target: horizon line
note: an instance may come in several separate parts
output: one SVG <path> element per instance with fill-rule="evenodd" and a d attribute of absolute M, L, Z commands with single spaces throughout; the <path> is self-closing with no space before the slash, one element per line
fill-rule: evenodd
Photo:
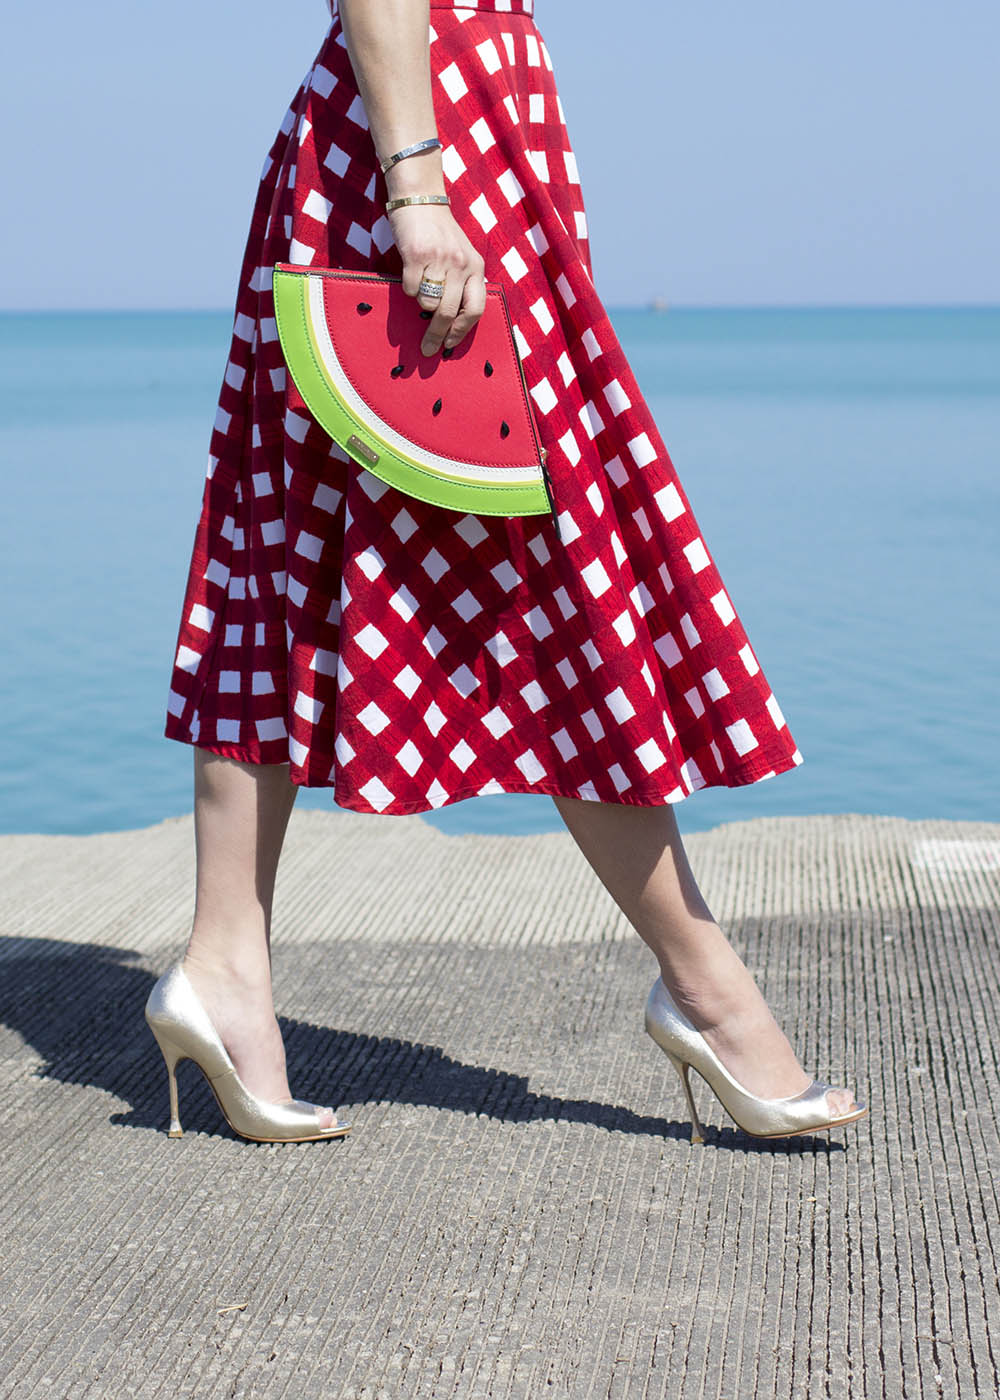
<path fill-rule="evenodd" d="M 826 302 L 669 302 L 657 296 L 641 302 L 603 303 L 606 311 L 646 311 L 661 315 L 674 311 L 903 311 L 981 311 L 1000 310 L 1000 301 L 939 301 L 917 302 L 890 301 Z M 0 316 L 35 315 L 151 315 L 234 314 L 233 306 L 58 306 L 54 307 L 0 307 Z"/>

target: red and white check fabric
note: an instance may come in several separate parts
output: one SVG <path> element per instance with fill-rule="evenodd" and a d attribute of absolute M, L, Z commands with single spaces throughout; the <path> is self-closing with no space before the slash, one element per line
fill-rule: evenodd
<path fill-rule="evenodd" d="M 275 328 L 271 280 L 275 262 L 401 272 L 384 206 L 387 195 L 337 16 L 284 121 L 263 169 L 240 281 L 230 356 L 221 391 L 168 699 L 166 736 L 252 763 L 288 763 L 295 784 L 332 787 L 336 805 L 362 812 L 410 814 L 485 793 L 529 792 L 639 805 L 675 803 L 702 786 L 749 784 L 800 764 L 802 758 L 744 632 L 593 283 L 584 202 L 549 57 L 526 0 L 495 0 L 472 7 L 431 6 L 430 55 L 437 126 L 453 213 L 506 293 L 548 463 L 564 542 L 547 515 L 508 520 L 437 509 L 390 488 L 345 456 L 313 421 L 287 378 Z"/>

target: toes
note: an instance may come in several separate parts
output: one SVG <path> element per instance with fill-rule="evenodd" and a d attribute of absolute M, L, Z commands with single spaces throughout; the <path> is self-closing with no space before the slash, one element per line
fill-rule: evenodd
<path fill-rule="evenodd" d="M 325 1107 L 317 1107 L 316 1112 L 319 1121 L 320 1127 L 325 1130 L 335 1127 L 338 1119 L 332 1109 Z"/>
<path fill-rule="evenodd" d="M 847 1089 L 838 1089 L 828 1093 L 827 1098 L 833 1116 L 840 1116 L 857 1110 L 859 1105 Z"/>

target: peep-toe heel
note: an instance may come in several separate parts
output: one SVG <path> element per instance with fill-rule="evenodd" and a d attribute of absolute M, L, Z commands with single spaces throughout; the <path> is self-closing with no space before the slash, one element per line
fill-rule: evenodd
<path fill-rule="evenodd" d="M 645 1013 L 645 1030 L 666 1054 L 677 1071 L 685 1093 L 692 1124 L 691 1143 L 703 1143 L 704 1134 L 696 1109 L 690 1079 L 690 1070 L 694 1068 L 710 1087 L 731 1119 L 749 1135 L 765 1138 L 788 1136 L 821 1131 L 853 1122 L 868 1111 L 864 1103 L 844 1114 L 831 1116 L 826 1095 L 834 1086 L 815 1079 L 799 1094 L 777 1099 L 768 1099 L 750 1094 L 729 1072 L 702 1035 L 679 1009 L 661 979 L 657 979 L 649 995 Z"/>
<path fill-rule="evenodd" d="M 168 1137 L 181 1137 L 176 1067 L 183 1058 L 193 1061 L 203 1073 L 230 1128 L 244 1138 L 265 1142 L 308 1141 L 343 1137 L 351 1130 L 351 1123 L 338 1121 L 328 1128 L 321 1127 L 316 1104 L 294 1099 L 286 1103 L 270 1103 L 250 1093 L 239 1077 L 231 1059 L 180 963 L 170 968 L 154 985 L 145 1006 L 145 1018 L 164 1058 L 168 1074 L 170 1117 Z"/>

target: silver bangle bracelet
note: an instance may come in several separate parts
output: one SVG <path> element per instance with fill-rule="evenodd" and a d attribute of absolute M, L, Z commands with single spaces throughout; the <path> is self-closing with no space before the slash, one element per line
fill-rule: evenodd
<path fill-rule="evenodd" d="M 416 143 L 402 149 L 384 160 L 380 160 L 380 166 L 383 173 L 403 159 L 427 150 L 441 147 L 441 141 L 437 136 Z"/>
<path fill-rule="evenodd" d="M 435 204 L 450 205 L 450 197 L 446 194 L 436 195 L 414 195 L 401 197 L 387 201 L 385 205 L 386 212 L 392 212 L 398 208 L 414 205 Z"/>

